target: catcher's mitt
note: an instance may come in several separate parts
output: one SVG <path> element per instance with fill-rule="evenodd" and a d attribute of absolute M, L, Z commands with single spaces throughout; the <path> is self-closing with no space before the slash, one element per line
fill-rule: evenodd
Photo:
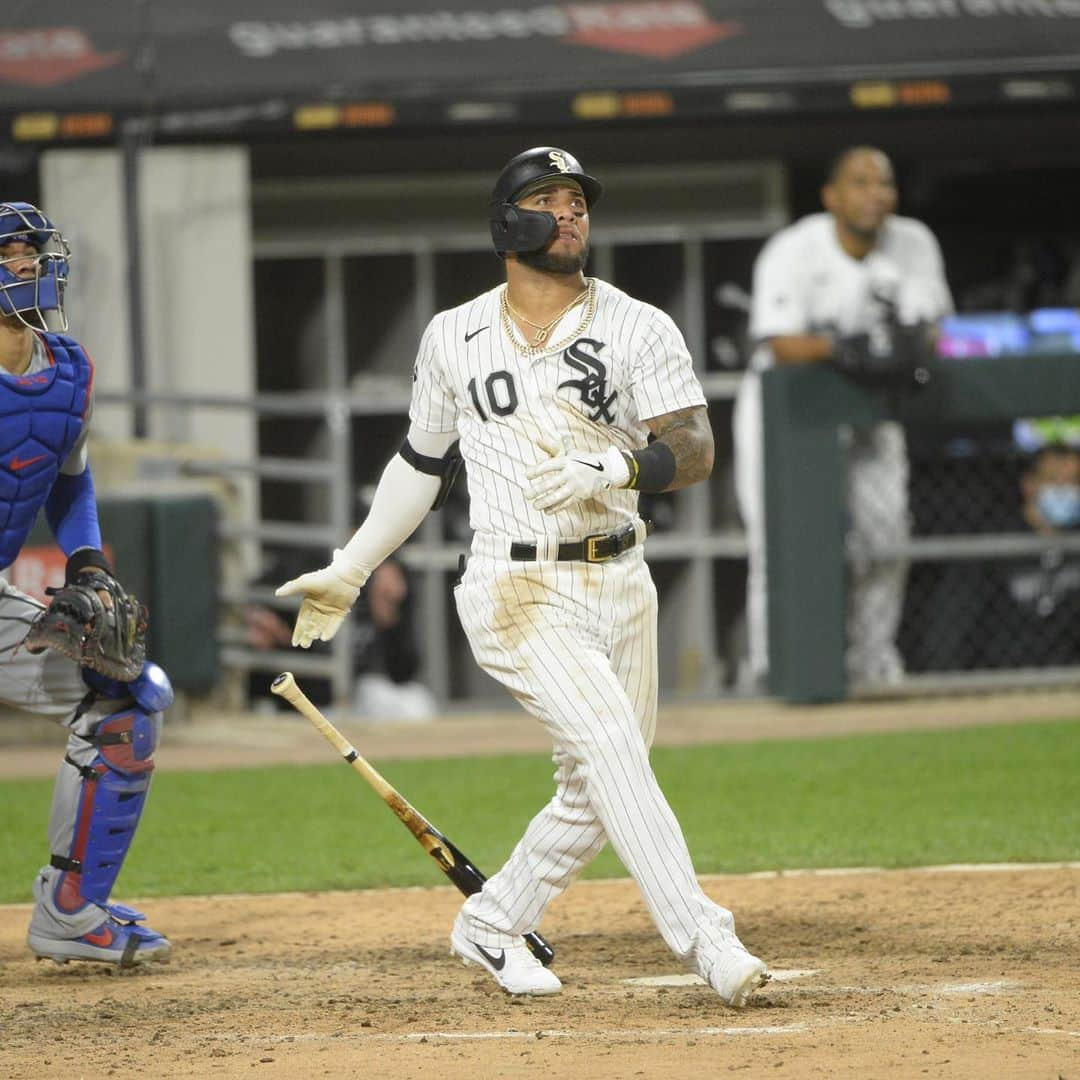
<path fill-rule="evenodd" d="M 46 591 L 52 598 L 51 604 L 32 624 L 25 640 L 28 650 L 35 653 L 51 648 L 67 656 L 83 667 L 87 667 L 118 681 L 127 682 L 137 677 L 143 669 L 146 651 L 147 609 L 133 596 L 128 596 L 118 581 L 106 573 L 96 570 L 78 574 L 75 581 Z M 111 599 L 111 609 L 102 596 L 103 592 Z"/>

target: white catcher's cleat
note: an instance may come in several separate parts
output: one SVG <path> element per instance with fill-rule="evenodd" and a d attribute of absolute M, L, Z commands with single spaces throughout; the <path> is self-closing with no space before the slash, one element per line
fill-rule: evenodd
<path fill-rule="evenodd" d="M 555 994 L 561 990 L 562 984 L 555 974 L 543 966 L 533 955 L 520 937 L 517 944 L 506 948 L 492 949 L 481 946 L 468 939 L 465 932 L 455 924 L 450 940 L 452 955 L 456 955 L 465 965 L 482 967 L 492 975 L 502 989 L 510 994 L 535 996 Z"/>
<path fill-rule="evenodd" d="M 734 1008 L 744 1008 L 753 991 L 766 984 L 771 978 L 765 963 L 749 953 L 735 935 L 731 934 L 725 950 L 713 959 L 707 970 L 706 980 L 720 996 L 726 1004 Z"/>

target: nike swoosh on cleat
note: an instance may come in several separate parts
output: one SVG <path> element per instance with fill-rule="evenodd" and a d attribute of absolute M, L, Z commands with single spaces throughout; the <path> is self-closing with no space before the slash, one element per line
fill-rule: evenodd
<path fill-rule="evenodd" d="M 114 938 L 111 930 L 107 925 L 103 925 L 97 930 L 83 935 L 83 940 L 92 945 L 102 947 L 107 947 L 113 943 Z"/>
<path fill-rule="evenodd" d="M 497 955 L 488 951 L 483 947 L 473 942 L 474 947 L 492 966 L 496 971 L 500 971 L 505 965 L 506 959 L 505 954 L 505 950 L 500 950 Z"/>
<path fill-rule="evenodd" d="M 23 459 L 16 456 L 9 461 L 9 468 L 14 471 L 18 471 L 30 465 L 46 458 L 48 454 L 40 454 L 32 457 Z"/>
<path fill-rule="evenodd" d="M 604 464 L 595 464 L 585 461 L 579 461 L 579 464 L 581 464 L 598 471 L 604 471 Z"/>
<path fill-rule="evenodd" d="M 464 339 L 466 344 L 480 333 L 489 328 L 488 326 L 485 326 L 470 332 L 466 332 Z"/>

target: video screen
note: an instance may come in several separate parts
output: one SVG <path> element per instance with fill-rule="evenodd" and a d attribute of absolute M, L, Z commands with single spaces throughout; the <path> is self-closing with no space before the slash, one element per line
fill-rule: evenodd
<path fill-rule="evenodd" d="M 1080 353 L 1080 310 L 1071 308 L 1045 308 L 1022 314 L 1003 312 L 966 313 L 946 317 L 940 321 L 936 350 L 941 358 L 957 359 L 1070 352 Z"/>

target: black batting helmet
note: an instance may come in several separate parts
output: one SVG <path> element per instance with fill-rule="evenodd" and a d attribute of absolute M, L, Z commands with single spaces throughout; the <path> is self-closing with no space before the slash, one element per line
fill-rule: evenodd
<path fill-rule="evenodd" d="M 492 239 L 497 253 L 540 250 L 555 232 L 556 224 L 553 215 L 544 212 L 519 209 L 514 202 L 528 189 L 544 179 L 571 179 L 579 183 L 590 210 L 602 193 L 602 186 L 595 178 L 585 173 L 579 161 L 567 151 L 553 147 L 536 147 L 519 154 L 510 160 L 500 174 L 494 187 L 489 208 L 489 219 Z"/>

